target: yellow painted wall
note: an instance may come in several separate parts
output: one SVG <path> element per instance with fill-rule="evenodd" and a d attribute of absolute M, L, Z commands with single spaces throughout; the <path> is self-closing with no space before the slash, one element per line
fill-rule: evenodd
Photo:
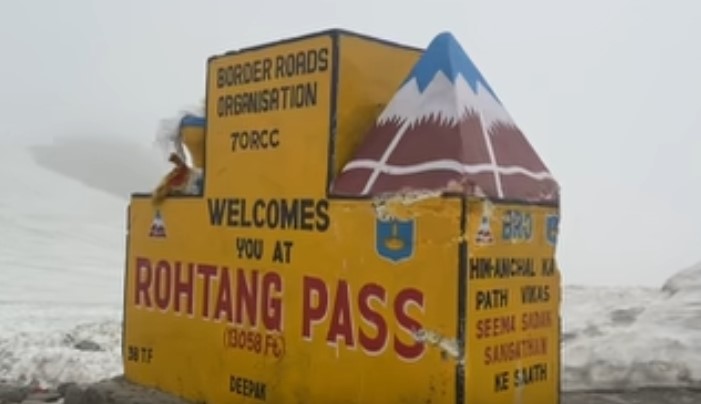
<path fill-rule="evenodd" d="M 339 39 L 339 70 L 337 90 L 337 133 L 333 150 L 332 170 L 333 176 L 337 175 L 346 163 L 351 160 L 353 154 L 376 119 L 407 76 L 415 63 L 422 54 L 421 50 L 350 34 L 340 34 Z"/>
<path fill-rule="evenodd" d="M 456 338 L 458 250 L 462 199 L 434 199 L 414 204 L 409 209 L 412 220 L 400 223 L 396 233 L 409 247 L 397 262 L 380 255 L 386 244 L 376 245 L 378 234 L 392 234 L 391 225 L 379 222 L 371 201 L 328 201 L 329 227 L 323 231 L 248 229 L 212 225 L 208 212 L 208 199 L 168 200 L 160 213 L 166 237 L 148 237 L 154 214 L 147 199 L 135 199 L 131 205 L 128 265 L 126 283 L 125 373 L 130 380 L 174 392 L 192 400 L 206 400 L 211 403 L 261 402 L 243 394 L 244 382 L 232 390 L 231 377 L 265 384 L 265 402 L 277 403 L 312 402 L 354 403 L 417 402 L 454 403 L 455 359 L 443 354 L 440 348 L 417 343 L 412 332 L 426 330 L 449 339 Z M 261 258 L 240 257 L 237 242 L 248 239 L 262 240 Z M 249 291 L 250 287 L 253 305 L 244 307 L 239 300 Z M 326 294 L 326 304 L 319 302 L 318 293 Z M 242 346 L 230 338 L 242 336 Z M 378 339 L 378 328 L 385 336 Z M 226 272 L 230 282 L 223 281 Z"/>
<path fill-rule="evenodd" d="M 560 317 L 560 276 L 554 256 L 559 213 L 556 208 L 491 203 L 474 200 L 468 205 L 468 241 L 467 344 L 467 403 L 511 403 L 515 402 L 553 404 L 559 402 Z"/>
<path fill-rule="evenodd" d="M 236 189 L 244 192 L 262 181 L 276 195 L 326 195 L 329 170 L 335 175 L 351 157 L 368 129 L 404 79 L 420 55 L 418 50 L 371 38 L 335 31 L 260 48 L 210 58 L 208 67 L 207 150 L 208 161 L 207 168 L 216 173 L 221 182 L 210 181 L 207 186 L 210 193 L 225 194 L 236 183 Z M 255 167 L 256 175 L 250 175 L 251 167 Z M 256 97 L 260 100 L 251 104 L 250 100 Z M 289 101 L 294 92 L 294 102 Z"/>
<path fill-rule="evenodd" d="M 273 403 L 455 403 L 462 393 L 467 403 L 535 402 L 545 404 L 557 403 L 559 301 L 559 272 L 543 277 L 541 266 L 555 255 L 546 235 L 548 217 L 558 212 L 547 208 L 505 205 L 493 206 L 485 223 L 482 201 L 457 198 L 430 198 L 392 211 L 401 216 L 396 223 L 382 221 L 372 201 L 327 199 L 329 160 L 334 171 L 349 157 L 365 126 L 371 125 L 377 104 L 387 102 L 417 56 L 414 50 L 338 32 L 328 32 L 212 58 L 208 63 L 207 125 L 204 146 L 205 183 L 203 196 L 168 198 L 159 212 L 154 211 L 148 198 L 134 197 L 130 206 L 125 302 L 124 362 L 127 379 L 208 403 L 268 402 Z M 475 276 L 470 266 L 510 257 L 533 259 L 536 276 L 495 279 Z M 486 352 L 520 339 L 545 337 L 548 352 L 519 360 L 485 363 Z M 507 209 L 530 214 L 530 240 L 504 239 L 504 215 Z M 513 376 L 516 369 L 546 363 L 548 378 L 517 389 Z M 520 301 L 523 286 L 548 287 L 548 302 L 524 304 Z M 549 326 L 533 331 L 522 331 L 523 314 L 549 312 Z M 513 313 L 516 332 L 482 338 L 487 323 L 492 327 Z M 485 292 L 506 288 L 508 305 L 484 307 Z M 279 102 L 291 85 L 305 89 L 293 107 Z M 490 225 L 492 243 L 478 243 L 476 237 L 482 223 Z M 257 112 L 243 107 L 246 97 L 265 97 Z M 507 372 L 509 379 L 504 389 L 494 392 L 498 373 Z M 249 132 L 246 148 L 231 135 Z M 456 348 L 462 332 L 467 352 Z M 253 130 L 257 133 L 257 149 L 250 142 Z M 393 235 L 405 242 L 384 243 Z M 242 77 L 247 83 L 233 83 Z"/>
<path fill-rule="evenodd" d="M 300 195 L 320 197 L 325 194 L 331 107 L 332 67 L 334 52 L 331 34 L 323 34 L 264 47 L 210 58 L 208 65 L 206 169 L 209 173 L 205 184 L 207 192 L 212 195 L 228 195 L 235 191 L 238 195 L 264 192 L 266 196 L 287 196 Z"/>

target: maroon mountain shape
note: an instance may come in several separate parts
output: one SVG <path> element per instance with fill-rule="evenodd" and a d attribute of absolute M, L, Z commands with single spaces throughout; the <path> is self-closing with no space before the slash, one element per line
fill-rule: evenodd
<path fill-rule="evenodd" d="M 353 158 L 335 179 L 330 190 L 332 194 L 340 196 L 376 196 L 382 194 L 412 191 L 434 191 L 457 192 L 503 200 L 531 202 L 556 202 L 559 197 L 559 186 L 541 159 L 509 115 L 484 78 L 452 35 L 444 32 L 434 39 L 365 137 Z"/>

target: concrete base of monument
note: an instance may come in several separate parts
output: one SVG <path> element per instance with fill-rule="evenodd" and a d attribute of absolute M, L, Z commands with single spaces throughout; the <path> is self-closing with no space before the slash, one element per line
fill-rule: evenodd
<path fill-rule="evenodd" d="M 9 385 L 0 384 L 0 404 L 31 404 L 43 403 L 70 404 L 201 404 L 188 402 L 157 390 L 138 386 L 127 381 L 120 376 L 92 384 L 80 385 L 68 383 L 62 386 L 55 392 L 32 393 L 25 387 L 18 387 L 17 394 L 13 394 Z M 701 403 L 701 389 L 665 388 L 650 388 L 624 391 L 587 391 L 563 393 L 561 404 L 684 404 Z"/>

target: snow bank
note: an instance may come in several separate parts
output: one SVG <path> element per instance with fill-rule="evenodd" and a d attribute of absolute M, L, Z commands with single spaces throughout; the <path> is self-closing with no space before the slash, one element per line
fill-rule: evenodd
<path fill-rule="evenodd" d="M 664 291 L 672 295 L 673 295 L 679 292 L 701 294 L 701 262 L 696 264 L 685 270 L 681 271 L 666 281 L 662 289 Z"/>
<path fill-rule="evenodd" d="M 0 378 L 27 383 L 36 381 L 43 387 L 55 387 L 62 382 L 93 382 L 119 374 L 123 371 L 120 352 L 121 328 L 121 308 L 117 306 L 97 306 L 89 307 L 70 304 L 55 304 L 49 305 L 4 303 L 0 306 Z"/>
<path fill-rule="evenodd" d="M 96 137 L 66 137 L 49 144 L 32 146 L 5 143 L 0 151 L 0 197 L 0 379 L 35 380 L 49 386 L 65 381 L 94 381 L 120 373 L 122 369 L 120 351 L 125 237 L 128 196 L 131 191 L 148 191 L 154 187 L 169 167 L 157 151 L 121 140 Z"/>
<path fill-rule="evenodd" d="M 563 387 L 568 390 L 606 389 L 673 386 L 701 387 L 701 296 L 698 286 L 701 282 L 701 271 L 697 270 L 685 270 L 669 279 L 662 290 L 613 288 L 609 289 L 577 288 L 565 288 L 564 315 Z"/>
<path fill-rule="evenodd" d="M 48 386 L 70 380 L 92 381 L 121 372 L 120 345 L 121 312 L 124 257 L 126 199 L 115 197 L 106 192 L 87 186 L 84 181 L 68 177 L 39 166 L 28 147 L 4 145 L 0 150 L 0 182 L 6 185 L 0 188 L 0 378 L 27 381 L 36 380 Z M 83 143 L 72 143 L 72 156 L 79 162 L 78 156 L 96 152 L 94 147 L 76 147 Z M 111 179 L 107 176 L 103 178 L 108 184 Z M 96 351 L 78 350 L 83 349 L 100 349 Z"/>

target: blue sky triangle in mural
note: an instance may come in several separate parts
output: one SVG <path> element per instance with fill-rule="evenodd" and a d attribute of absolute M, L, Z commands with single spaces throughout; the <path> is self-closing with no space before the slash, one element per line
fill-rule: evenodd
<path fill-rule="evenodd" d="M 474 92 L 477 92 L 477 84 L 479 83 L 484 89 L 488 90 L 495 99 L 499 100 L 498 98 L 479 70 L 453 35 L 449 32 L 442 32 L 433 39 L 424 53 L 412 70 L 407 80 L 408 81 L 415 78 L 420 91 L 423 92 L 439 71 L 446 75 L 453 83 L 459 73 L 462 75 Z"/>

